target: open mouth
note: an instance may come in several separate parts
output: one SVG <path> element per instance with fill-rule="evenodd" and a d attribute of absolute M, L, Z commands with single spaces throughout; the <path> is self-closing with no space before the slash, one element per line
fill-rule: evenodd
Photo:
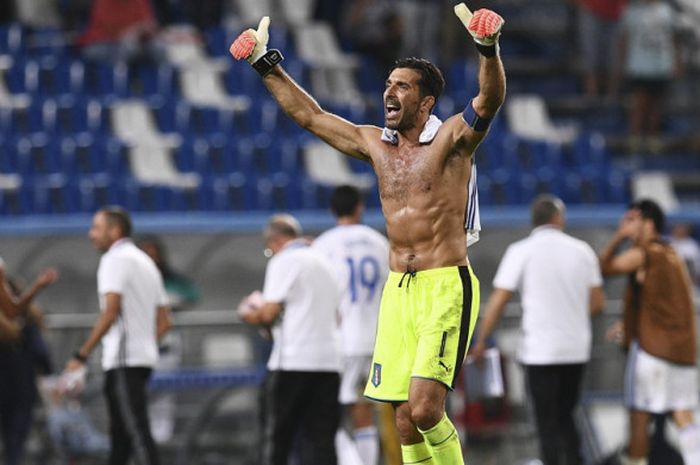
<path fill-rule="evenodd" d="M 393 118 L 398 116 L 400 110 L 400 106 L 396 103 L 390 102 L 392 103 L 387 103 L 385 106 L 385 116 L 388 118 Z"/>

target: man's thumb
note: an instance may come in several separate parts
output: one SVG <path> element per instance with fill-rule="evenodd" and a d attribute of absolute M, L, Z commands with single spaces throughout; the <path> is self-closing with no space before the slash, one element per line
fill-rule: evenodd
<path fill-rule="evenodd" d="M 265 16 L 261 19 L 255 34 L 258 43 L 261 44 L 266 45 L 269 39 L 269 35 L 268 30 L 270 22 L 269 16 Z"/>

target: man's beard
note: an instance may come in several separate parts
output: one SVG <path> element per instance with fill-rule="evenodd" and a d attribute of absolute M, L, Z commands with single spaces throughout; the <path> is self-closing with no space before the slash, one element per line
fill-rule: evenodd
<path fill-rule="evenodd" d="M 385 119 L 385 125 L 388 129 L 395 130 L 401 132 L 415 127 L 417 118 L 417 110 L 412 111 L 407 111 L 403 114 L 401 118 L 390 123 Z"/>

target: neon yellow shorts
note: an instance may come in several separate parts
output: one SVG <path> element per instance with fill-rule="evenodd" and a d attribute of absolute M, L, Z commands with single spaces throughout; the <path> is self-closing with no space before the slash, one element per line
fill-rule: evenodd
<path fill-rule="evenodd" d="M 364 394 L 370 398 L 382 401 L 407 401 L 411 377 L 427 378 L 437 380 L 452 389 L 463 362 L 478 317 L 479 305 L 479 281 L 468 266 L 431 269 L 417 272 L 413 275 L 391 272 L 384 288 L 381 304 L 372 367 Z"/>

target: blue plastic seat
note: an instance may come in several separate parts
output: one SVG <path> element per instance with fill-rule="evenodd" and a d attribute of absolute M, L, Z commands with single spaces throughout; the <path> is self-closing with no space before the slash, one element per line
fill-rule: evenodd
<path fill-rule="evenodd" d="M 98 97 L 102 99 L 125 98 L 128 94 L 128 68 L 123 64 L 114 65 L 89 61 L 84 61 L 84 85 L 85 91 L 89 96 Z"/>
<path fill-rule="evenodd" d="M 269 176 L 262 176 L 257 178 L 257 202 L 256 206 L 258 210 L 275 211 L 281 211 L 298 208 L 298 196 L 295 195 L 294 188 L 291 184 L 291 179 L 289 175 L 285 173 L 276 173 Z"/>
<path fill-rule="evenodd" d="M 61 166 L 60 162 L 61 158 L 60 150 L 56 143 L 45 133 L 37 133 L 27 136 L 18 138 L 16 143 L 17 150 L 16 154 L 17 166 L 17 171 L 23 175 L 30 176 L 39 176 L 43 175 L 56 174 L 61 172 Z"/>
<path fill-rule="evenodd" d="M 24 181 L 18 190 L 0 190 L 0 215 L 20 215 L 32 213 L 32 203 L 33 189 Z"/>
<path fill-rule="evenodd" d="M 228 37 L 226 30 L 222 27 L 216 26 L 214 27 L 210 27 L 203 32 L 204 38 L 207 51 L 210 56 L 217 57 L 221 57 L 228 56 L 228 50 L 230 45 L 235 38 L 236 37 Z"/>
<path fill-rule="evenodd" d="M 117 204 L 124 205 L 125 198 L 123 185 L 115 178 L 106 173 L 98 173 L 82 175 L 77 177 L 78 195 L 79 195 L 78 206 L 79 210 L 85 212 L 92 212 L 104 206 Z"/>
<path fill-rule="evenodd" d="M 33 213 L 40 214 L 61 214 L 79 211 L 78 192 L 74 184 L 69 182 L 68 177 L 60 173 L 56 173 L 44 176 L 35 177 L 33 181 Z"/>
<path fill-rule="evenodd" d="M 193 170 L 201 174 L 225 175 L 236 171 L 235 155 L 231 148 L 229 139 L 223 135 L 217 135 L 207 138 L 199 138 L 195 140 L 189 152 L 193 162 L 190 171 Z"/>
<path fill-rule="evenodd" d="M 459 60 L 449 65 L 446 78 L 446 92 L 454 96 L 457 102 L 462 100 L 465 105 L 469 99 L 478 93 L 478 71 L 477 64 L 470 60 Z"/>
<path fill-rule="evenodd" d="M 20 23 L 16 22 L 11 22 L 13 23 L 0 24 L 0 54 L 18 55 L 22 52 L 24 44 L 24 32 Z"/>
<path fill-rule="evenodd" d="M 325 209 L 329 208 L 329 201 L 333 188 L 334 187 L 319 184 L 305 176 L 300 179 L 301 185 L 301 207 L 304 209 Z"/>
<path fill-rule="evenodd" d="M 160 96 L 166 98 L 172 96 L 176 91 L 177 87 L 176 70 L 170 65 L 164 63 L 159 65 L 145 64 L 133 64 L 128 67 L 127 72 L 128 87 L 127 92 L 129 96 L 138 97 Z"/>
<path fill-rule="evenodd" d="M 16 140 L 13 138 L 0 138 L 0 173 L 18 173 L 17 158 L 17 149 Z"/>
<path fill-rule="evenodd" d="M 514 177 L 520 176 L 520 173 L 513 175 L 509 169 L 501 168 L 493 171 L 491 175 L 491 181 L 490 196 L 494 205 L 504 205 L 519 204 L 523 203 L 521 196 L 520 187 L 521 185 Z"/>
<path fill-rule="evenodd" d="M 205 178 L 205 181 L 211 196 L 211 200 L 209 204 L 213 210 L 220 211 L 248 211 L 256 208 L 257 200 L 257 181 L 253 176 L 239 172 L 234 172 L 227 175 Z"/>
<path fill-rule="evenodd" d="M 55 27 L 35 27 L 25 33 L 26 37 L 24 50 L 31 56 L 40 58 L 47 57 L 58 57 L 68 53 L 68 48 L 66 45 L 66 33 L 62 29 Z"/>

